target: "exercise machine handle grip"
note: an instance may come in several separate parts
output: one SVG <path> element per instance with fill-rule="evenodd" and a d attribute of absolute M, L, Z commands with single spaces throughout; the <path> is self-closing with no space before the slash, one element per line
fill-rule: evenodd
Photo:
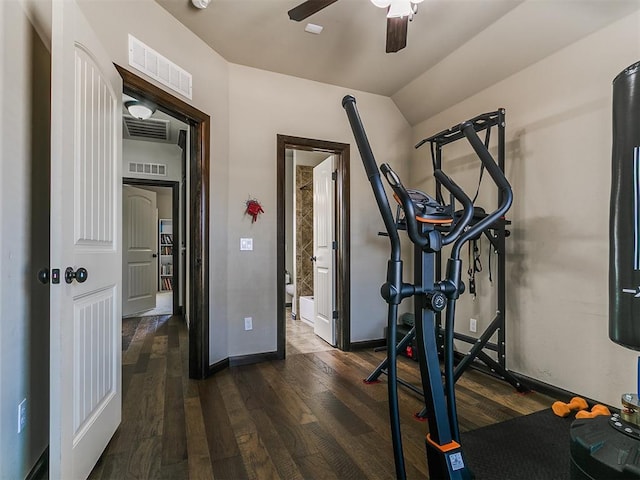
<path fill-rule="evenodd" d="M 447 245 L 453 242 L 458 238 L 465 228 L 470 222 L 473 217 L 473 202 L 457 184 L 440 169 L 435 169 L 434 174 L 435 178 L 463 205 L 463 214 L 450 233 L 445 236 L 442 241 L 442 245 Z"/>
<path fill-rule="evenodd" d="M 511 191 L 511 186 L 500 168 L 491 155 L 488 149 L 478 135 L 472 123 L 468 122 L 464 122 L 461 126 L 461 130 L 487 170 L 499 189 Z"/>
<path fill-rule="evenodd" d="M 342 105 L 345 110 L 361 156 L 367 176 L 371 180 L 372 177 L 379 176 L 379 171 L 361 120 L 356 105 L 356 99 L 350 95 L 346 95 L 342 101 Z"/>
<path fill-rule="evenodd" d="M 396 187 L 400 186 L 404 188 L 399 178 L 395 172 L 385 163 L 380 166 L 380 170 L 392 188 L 396 188 Z"/>
<path fill-rule="evenodd" d="M 511 186 L 500 168 L 491 155 L 489 151 L 477 134 L 471 122 L 463 122 L 460 127 L 462 132 L 478 156 L 501 193 L 501 201 L 497 209 L 467 230 L 458 238 L 453 248 L 451 258 L 459 258 L 460 254 L 460 250 L 465 242 L 481 233 L 493 224 L 509 210 L 513 200 L 513 194 Z"/>
<path fill-rule="evenodd" d="M 380 170 L 384 175 L 396 195 L 400 201 L 405 214 L 405 219 L 408 235 L 412 242 L 421 248 L 425 247 L 429 243 L 429 239 L 421 235 L 418 227 L 414 205 L 409 194 L 397 175 L 387 163 L 380 165 Z"/>
<path fill-rule="evenodd" d="M 398 232 L 391 208 L 382 183 L 377 165 L 356 106 L 356 99 L 350 95 L 346 95 L 342 101 L 342 105 L 345 110 L 368 178 L 371 184 L 375 198 L 391 243 L 391 261 L 400 261 L 400 244 Z"/>

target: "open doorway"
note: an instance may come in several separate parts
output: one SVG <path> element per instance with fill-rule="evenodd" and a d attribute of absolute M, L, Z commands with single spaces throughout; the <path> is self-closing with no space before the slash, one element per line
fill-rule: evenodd
<path fill-rule="evenodd" d="M 186 235 L 188 218 L 183 204 L 188 188 L 186 173 L 186 160 L 189 156 L 189 125 L 182 121 L 160 110 L 153 104 L 137 97 L 123 94 L 123 204 L 123 247 L 122 316 L 178 315 L 185 311 L 185 302 L 187 287 L 184 282 L 187 260 Z"/>
<path fill-rule="evenodd" d="M 349 206 L 349 144 L 278 135 L 277 140 L 277 220 L 278 224 L 277 251 L 277 303 L 278 309 L 277 346 L 279 358 L 285 358 L 287 323 L 288 314 L 292 313 L 296 319 L 304 318 L 312 324 L 319 316 L 317 297 L 322 291 L 314 292 L 317 287 L 318 268 L 315 262 L 317 249 L 309 250 L 310 238 L 296 239 L 296 231 L 301 229 L 296 223 L 293 204 L 297 195 L 298 203 L 296 210 L 308 211 L 313 206 L 302 206 L 305 201 L 312 203 L 317 195 L 313 193 L 314 177 L 314 168 L 329 158 L 333 164 L 329 171 L 329 182 L 333 185 L 327 199 L 331 201 L 331 214 L 329 218 L 329 227 L 333 232 L 328 243 L 330 262 L 333 270 L 330 274 L 331 282 L 323 291 L 333 298 L 333 310 L 320 315 L 328 320 L 334 333 L 335 346 L 345 351 L 350 349 L 350 325 Z M 300 222 L 306 222 L 307 237 L 315 235 L 313 226 L 318 220 L 315 214 L 312 220 L 299 217 Z M 313 315 L 304 312 L 309 308 L 313 311 Z M 308 231 L 311 222 L 311 235 Z"/>
<path fill-rule="evenodd" d="M 188 296 L 183 274 L 188 260 L 185 245 L 185 219 L 179 204 L 179 193 L 183 187 L 179 182 L 151 180 L 124 177 L 123 185 L 123 317 L 165 315 L 182 315 L 186 310 L 184 300 Z"/>
<path fill-rule="evenodd" d="M 208 286 L 209 272 L 209 203 L 210 116 L 120 66 L 115 65 L 123 80 L 123 93 L 137 99 L 142 99 L 153 103 L 158 110 L 179 119 L 189 126 L 189 153 L 186 161 L 185 174 L 188 179 L 189 190 L 183 202 L 186 210 L 185 218 L 189 218 L 188 234 L 185 238 L 188 262 L 186 262 L 185 275 L 187 284 L 184 302 L 186 308 L 183 312 L 187 319 L 189 330 L 189 378 L 205 378 L 210 374 L 209 353 L 209 290 Z"/>

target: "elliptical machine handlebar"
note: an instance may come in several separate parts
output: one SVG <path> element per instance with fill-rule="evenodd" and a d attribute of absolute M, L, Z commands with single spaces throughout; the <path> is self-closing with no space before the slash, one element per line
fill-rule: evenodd
<path fill-rule="evenodd" d="M 442 244 L 447 245 L 455 241 L 460 235 L 466 226 L 470 223 L 473 216 L 474 209 L 473 202 L 460 187 L 441 170 L 437 168 L 434 172 L 435 178 L 448 190 L 452 193 L 455 198 L 463 205 L 463 214 L 459 221 L 455 225 L 451 232 L 450 232 L 443 237 Z"/>
<path fill-rule="evenodd" d="M 413 243 L 422 248 L 429 246 L 430 242 L 428 237 L 422 236 L 419 232 L 414 205 L 406 189 L 397 175 L 388 164 L 385 163 L 380 166 L 380 170 L 384 175 L 392 189 L 398 198 L 405 213 L 405 219 L 408 235 Z M 439 245 L 436 247 L 439 249 Z"/>
<path fill-rule="evenodd" d="M 460 124 L 460 129 L 478 156 L 493 180 L 502 195 L 501 202 L 497 209 L 475 224 L 459 237 L 453 247 L 452 257 L 459 257 L 460 251 L 464 243 L 480 234 L 494 223 L 508 211 L 513 201 L 513 194 L 511 186 L 500 168 L 491 155 L 488 149 L 479 137 L 472 123 L 468 121 Z"/>
<path fill-rule="evenodd" d="M 458 126 L 479 158 L 501 193 L 500 202 L 496 210 L 492 212 L 461 234 L 454 243 L 448 260 L 447 271 L 447 277 L 459 279 L 461 268 L 460 254 L 463 245 L 469 240 L 479 235 L 503 216 L 511 206 L 513 199 L 513 193 L 510 185 L 504 174 L 491 155 L 488 149 L 479 137 L 471 121 L 465 121 Z M 457 422 L 457 410 L 455 400 L 455 391 L 454 356 L 453 345 L 454 339 L 455 297 L 449 303 L 445 317 L 444 346 L 444 366 L 445 388 L 448 411 L 454 439 L 459 442 L 459 428 Z"/>
<path fill-rule="evenodd" d="M 389 204 L 375 159 L 356 107 L 356 99 L 350 95 L 346 95 L 342 101 L 342 105 L 346 112 L 368 178 L 371 184 L 375 198 L 391 243 L 391 261 L 400 261 L 400 242 L 397 228 L 390 205 Z"/>
<path fill-rule="evenodd" d="M 356 100 L 352 95 L 346 95 L 342 101 L 342 105 L 346 112 L 368 178 L 371 184 L 376 201 L 390 239 L 391 249 L 390 258 L 387 264 L 387 275 L 386 282 L 381 289 L 381 293 L 388 305 L 387 324 L 387 336 L 391 339 L 396 339 L 398 306 L 402 299 L 402 270 L 401 247 L 397 227 L 380 176 L 378 168 L 356 107 Z M 406 480 L 406 475 L 402 445 L 397 386 L 397 370 L 396 359 L 397 353 L 394 342 L 388 341 L 387 346 L 388 369 L 387 367 L 388 385 L 389 416 L 396 474 L 397 480 Z"/>

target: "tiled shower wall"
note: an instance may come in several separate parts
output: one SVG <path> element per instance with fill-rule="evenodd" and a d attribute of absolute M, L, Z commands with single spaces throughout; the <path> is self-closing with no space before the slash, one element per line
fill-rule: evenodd
<path fill-rule="evenodd" d="M 295 188 L 296 202 L 296 292 L 298 296 L 313 296 L 313 266 L 310 259 L 313 255 L 313 167 L 309 166 L 296 166 L 296 184 Z"/>

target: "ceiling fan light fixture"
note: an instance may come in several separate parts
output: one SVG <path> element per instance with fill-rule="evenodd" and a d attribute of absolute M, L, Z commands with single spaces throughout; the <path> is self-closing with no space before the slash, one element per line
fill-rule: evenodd
<path fill-rule="evenodd" d="M 387 14 L 387 18 L 392 18 L 407 17 L 412 15 L 413 11 L 412 2 L 409 0 L 392 0 L 389 10 Z"/>
<path fill-rule="evenodd" d="M 128 111 L 130 115 L 141 120 L 146 120 L 152 116 L 156 109 L 155 105 L 149 103 L 136 100 L 132 100 L 134 101 L 129 101 L 124 104 Z"/>
<path fill-rule="evenodd" d="M 210 3 L 211 0 L 191 0 L 192 4 L 197 8 L 199 9 L 203 9 L 207 8 Z"/>
<path fill-rule="evenodd" d="M 391 0 L 371 0 L 372 4 L 379 8 L 386 8 L 390 6 L 392 2 Z"/>

